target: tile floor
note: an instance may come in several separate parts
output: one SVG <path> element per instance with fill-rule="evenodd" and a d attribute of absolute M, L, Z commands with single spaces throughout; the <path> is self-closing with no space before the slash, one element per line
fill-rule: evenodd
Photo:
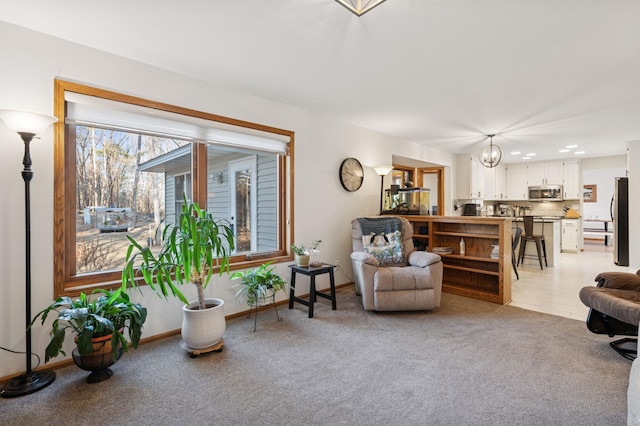
<path fill-rule="evenodd" d="M 512 301 L 509 305 L 584 321 L 588 313 L 588 308 L 581 303 L 578 294 L 579 290 L 586 285 L 595 285 L 594 278 L 599 272 L 608 271 L 615 271 L 636 273 L 640 266 L 621 267 L 613 264 L 613 248 L 604 246 L 603 241 L 585 240 L 585 251 L 577 253 L 561 253 L 560 258 L 555 267 L 547 268 L 540 270 L 537 259 L 526 259 L 524 264 L 518 266 L 519 280 L 512 274 Z"/>

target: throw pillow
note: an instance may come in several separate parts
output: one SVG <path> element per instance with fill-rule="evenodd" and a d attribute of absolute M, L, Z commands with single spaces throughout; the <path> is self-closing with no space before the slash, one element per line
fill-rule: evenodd
<path fill-rule="evenodd" d="M 377 234 L 372 232 L 368 235 L 364 235 L 362 236 L 364 251 L 372 255 L 378 260 L 381 265 L 396 265 L 398 266 L 407 264 L 402 242 L 402 234 L 400 230 L 389 233 L 383 233 Z"/>

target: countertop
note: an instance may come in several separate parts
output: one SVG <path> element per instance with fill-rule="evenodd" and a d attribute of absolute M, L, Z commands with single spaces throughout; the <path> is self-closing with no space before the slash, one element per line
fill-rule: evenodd
<path fill-rule="evenodd" d="M 546 222 L 555 221 L 559 221 L 566 218 L 562 216 L 535 216 L 534 214 L 534 221 L 541 222 L 539 221 L 544 220 Z M 514 221 L 522 222 L 523 221 L 523 217 L 521 216 L 517 217 L 509 216 L 499 216 L 493 216 L 495 217 L 501 217 L 505 218 L 509 217 Z"/>

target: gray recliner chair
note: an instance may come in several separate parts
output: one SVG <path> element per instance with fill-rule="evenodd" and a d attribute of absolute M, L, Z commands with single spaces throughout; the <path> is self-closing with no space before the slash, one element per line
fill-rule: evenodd
<path fill-rule="evenodd" d="M 597 334 L 606 334 L 612 337 L 617 335 L 632 336 L 632 337 L 620 339 L 610 343 L 611 347 L 626 358 L 632 360 L 636 358 L 637 350 L 638 325 L 640 321 L 640 270 L 635 274 L 620 272 L 604 272 L 597 275 L 595 279 L 597 286 L 588 286 L 581 289 L 579 295 L 582 302 L 590 308 L 586 323 L 589 330 Z"/>
<path fill-rule="evenodd" d="M 352 239 L 353 251 L 351 255 L 356 292 L 361 298 L 364 310 L 387 311 L 430 310 L 440 306 L 442 286 L 443 266 L 440 256 L 433 253 L 415 250 L 412 238 L 413 232 L 410 222 L 404 218 L 391 216 L 387 217 L 356 218 L 352 222 Z"/>

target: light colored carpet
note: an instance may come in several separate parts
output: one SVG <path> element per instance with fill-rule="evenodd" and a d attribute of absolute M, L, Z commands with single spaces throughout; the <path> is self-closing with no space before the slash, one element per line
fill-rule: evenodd
<path fill-rule="evenodd" d="M 179 347 L 179 337 L 147 344 L 127 354 L 113 367 L 114 377 L 102 383 L 85 384 L 86 372 L 72 366 L 58 370 L 56 382 L 40 392 L 20 398 L 0 400 L 0 425 L 189 425 L 194 424 L 243 425 L 624 425 L 626 421 L 626 393 L 630 363 L 608 347 L 609 337 L 592 335 L 580 321 L 444 294 L 442 307 L 432 312 L 376 313 L 363 311 L 351 286 L 338 291 L 338 311 L 331 311 L 330 302 L 322 299 L 317 303 L 314 319 L 307 318 L 307 308 L 297 303 L 292 311 L 282 304 L 279 308 L 283 321 L 278 323 L 273 309 L 259 312 L 257 332 L 253 333 L 253 319 L 239 318 L 228 321 L 224 351 L 192 358 Z"/>

